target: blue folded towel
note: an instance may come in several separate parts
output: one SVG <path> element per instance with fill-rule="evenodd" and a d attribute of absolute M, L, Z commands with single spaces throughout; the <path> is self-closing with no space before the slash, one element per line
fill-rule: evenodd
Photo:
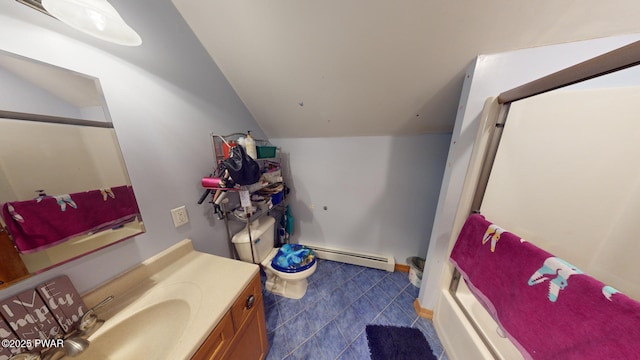
<path fill-rule="evenodd" d="M 294 270 L 308 265 L 312 263 L 315 257 L 314 252 L 309 248 L 299 244 L 284 244 L 280 249 L 273 260 L 272 264 L 280 268 Z"/>

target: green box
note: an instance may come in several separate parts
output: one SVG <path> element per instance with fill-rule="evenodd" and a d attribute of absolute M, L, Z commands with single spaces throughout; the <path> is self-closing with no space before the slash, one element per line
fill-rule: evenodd
<path fill-rule="evenodd" d="M 270 158 L 274 158 L 276 155 L 276 149 L 278 149 L 274 146 L 256 146 L 257 154 L 258 159 Z"/>

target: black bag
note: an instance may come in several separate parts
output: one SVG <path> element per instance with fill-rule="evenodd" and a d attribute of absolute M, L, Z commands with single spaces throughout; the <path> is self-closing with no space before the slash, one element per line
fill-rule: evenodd
<path fill-rule="evenodd" d="M 228 171 L 230 176 L 236 184 L 243 185 L 250 185 L 258 182 L 260 175 L 260 169 L 258 164 L 255 160 L 248 156 L 242 146 L 239 145 L 231 148 L 229 158 L 222 161 L 222 166 Z"/>

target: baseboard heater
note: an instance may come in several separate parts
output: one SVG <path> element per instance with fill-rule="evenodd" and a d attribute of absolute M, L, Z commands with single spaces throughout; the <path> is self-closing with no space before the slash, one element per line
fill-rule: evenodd
<path fill-rule="evenodd" d="M 318 258 L 373 268 L 385 270 L 393 273 L 395 266 L 395 262 L 393 257 L 384 255 L 356 252 L 322 246 L 318 246 L 313 244 L 304 243 L 304 245 L 312 249 Z"/>

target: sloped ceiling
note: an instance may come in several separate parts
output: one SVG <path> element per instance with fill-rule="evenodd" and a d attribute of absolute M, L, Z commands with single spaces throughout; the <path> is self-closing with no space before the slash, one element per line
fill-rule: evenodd
<path fill-rule="evenodd" d="M 393 1 L 385 0 L 304 0 L 300 1 L 284 0 L 171 0 L 223 72 L 242 100 L 269 137 L 305 137 L 406 134 L 452 131 L 465 69 L 477 55 L 640 31 L 640 1 L 569 0 L 565 1 L 549 0 L 523 1 L 519 0 L 462 1 L 410 0 Z"/>
<path fill-rule="evenodd" d="M 510 0 L 472 1 L 402 0 L 325 0 L 321 1 L 261 0 L 171 0 L 228 79 L 250 111 L 269 137 L 308 137 L 409 134 L 452 131 L 465 69 L 479 55 L 640 31 L 640 2 L 587 0 L 574 1 L 540 0 L 532 1 Z"/>

